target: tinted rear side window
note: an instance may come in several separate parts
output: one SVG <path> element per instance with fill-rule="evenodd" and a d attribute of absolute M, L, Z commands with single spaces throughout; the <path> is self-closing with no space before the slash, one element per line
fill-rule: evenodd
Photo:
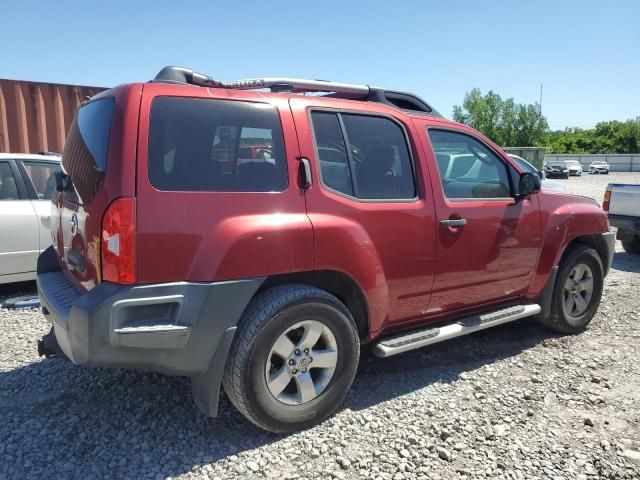
<path fill-rule="evenodd" d="M 352 181 L 351 168 L 340 124 L 336 113 L 320 112 L 313 112 L 312 116 L 322 179 L 326 186 L 339 192 L 352 196 L 354 195 Z"/>
<path fill-rule="evenodd" d="M 402 200 L 413 199 L 416 195 L 411 157 L 403 129 L 390 118 L 367 115 L 316 111 L 311 113 L 318 157 L 323 184 L 327 187 L 347 195 L 366 200 Z"/>
<path fill-rule="evenodd" d="M 67 196 L 70 200 L 86 204 L 92 200 L 101 187 L 107 165 L 108 149 L 114 105 L 114 100 L 111 96 L 88 103 L 80 107 L 71 127 L 66 140 L 62 160 L 62 165 L 71 178 L 77 194 L 77 199 L 74 194 Z"/>
<path fill-rule="evenodd" d="M 414 177 L 409 150 L 403 130 L 399 125 L 387 118 L 364 115 L 342 114 L 346 132 L 348 137 L 355 165 L 355 174 L 359 198 L 368 199 L 411 199 L 415 197 Z"/>
<path fill-rule="evenodd" d="M 271 105 L 247 102 L 173 97 L 159 97 L 154 100 L 151 110 L 148 163 L 149 179 L 152 185 L 160 190 L 177 191 L 249 191 L 256 192 L 283 191 L 287 185 L 286 159 L 282 131 L 277 110 Z"/>

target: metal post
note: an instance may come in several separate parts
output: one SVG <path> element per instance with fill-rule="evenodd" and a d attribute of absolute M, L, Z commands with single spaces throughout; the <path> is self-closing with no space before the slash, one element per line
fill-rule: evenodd
<path fill-rule="evenodd" d="M 541 117 L 542 107 L 542 97 L 543 89 L 543 85 L 541 82 L 540 86 L 540 90 L 539 105 L 539 114 Z"/>

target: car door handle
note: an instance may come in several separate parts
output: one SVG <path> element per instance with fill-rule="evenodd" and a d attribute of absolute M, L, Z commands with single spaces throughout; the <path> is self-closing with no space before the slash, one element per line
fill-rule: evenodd
<path fill-rule="evenodd" d="M 440 221 L 440 225 L 444 227 L 460 227 L 465 226 L 467 222 L 466 219 L 448 219 L 446 220 L 442 220 Z"/>

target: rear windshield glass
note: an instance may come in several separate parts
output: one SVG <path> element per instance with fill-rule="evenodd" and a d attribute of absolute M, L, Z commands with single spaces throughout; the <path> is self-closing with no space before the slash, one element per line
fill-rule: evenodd
<path fill-rule="evenodd" d="M 67 196 L 70 200 L 85 204 L 91 202 L 101 187 L 107 164 L 108 149 L 114 105 L 114 100 L 111 96 L 81 106 L 73 122 L 66 140 L 62 160 L 63 169 L 70 176 L 77 194 Z"/>
<path fill-rule="evenodd" d="M 234 101 L 172 97 L 159 97 L 152 102 L 150 124 L 148 166 L 150 183 L 159 190 L 185 191 L 245 191 L 263 192 L 284 190 L 287 184 L 286 161 L 281 127 L 278 113 L 275 107 L 266 104 Z"/>

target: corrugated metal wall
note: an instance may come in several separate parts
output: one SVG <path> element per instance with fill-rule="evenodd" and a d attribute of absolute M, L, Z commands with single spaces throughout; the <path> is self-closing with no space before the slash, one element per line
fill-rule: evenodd
<path fill-rule="evenodd" d="M 43 151 L 62 152 L 66 136 L 76 111 L 81 102 L 106 89 L 99 87 L 92 87 L 0 79 L 0 152 L 23 153 L 32 153 Z"/>

